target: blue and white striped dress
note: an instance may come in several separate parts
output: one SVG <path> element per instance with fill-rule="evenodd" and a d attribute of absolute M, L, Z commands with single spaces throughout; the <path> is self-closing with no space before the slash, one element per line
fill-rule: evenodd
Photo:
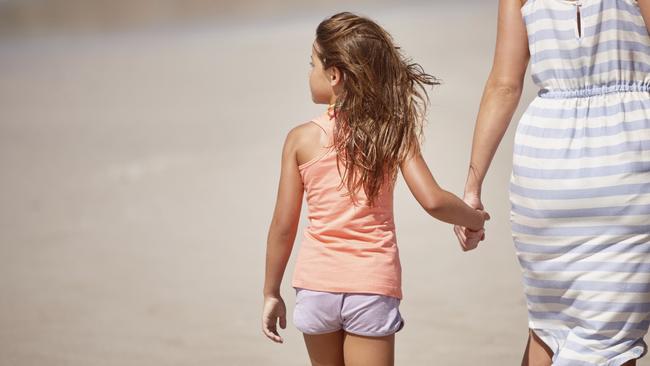
<path fill-rule="evenodd" d="M 650 38 L 636 0 L 528 0 L 522 9 L 528 33 L 533 80 L 541 89 L 538 96 L 530 105 L 517 126 L 510 186 L 511 224 L 517 255 L 522 269 L 529 314 L 529 326 L 554 352 L 554 365 L 619 365 L 646 353 L 645 335 L 650 321 Z"/>

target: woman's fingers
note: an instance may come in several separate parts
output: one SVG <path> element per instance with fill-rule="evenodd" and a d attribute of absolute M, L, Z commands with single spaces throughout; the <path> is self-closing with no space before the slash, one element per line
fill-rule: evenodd
<path fill-rule="evenodd" d="M 476 248 L 479 244 L 479 242 L 485 239 L 485 231 L 486 230 L 482 229 L 475 231 L 465 227 L 454 225 L 453 229 L 463 250 L 464 251 L 468 251 Z"/>
<path fill-rule="evenodd" d="M 484 229 L 481 229 L 476 231 L 470 230 L 472 229 L 465 228 L 464 231 L 465 237 L 469 239 L 475 239 L 481 237 L 484 233 Z"/>
<path fill-rule="evenodd" d="M 461 234 L 462 229 L 458 226 L 454 225 L 453 230 L 458 240 L 460 246 L 463 251 L 466 251 L 464 240 Z"/>
<path fill-rule="evenodd" d="M 464 244 L 466 241 L 466 236 L 464 231 L 462 227 L 458 226 L 455 226 L 454 229 L 456 233 L 457 236 L 461 242 L 461 244 Z"/>
<path fill-rule="evenodd" d="M 466 244 L 465 246 L 470 249 L 475 249 L 484 236 L 484 229 L 481 229 L 477 231 L 472 230 L 467 228 L 463 228 L 464 233 L 466 238 Z"/>

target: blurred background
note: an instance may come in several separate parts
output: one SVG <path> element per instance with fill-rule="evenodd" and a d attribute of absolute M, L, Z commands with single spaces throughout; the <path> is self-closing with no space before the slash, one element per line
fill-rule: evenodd
<path fill-rule="evenodd" d="M 308 357 L 300 334 L 289 320 L 282 346 L 268 341 L 261 333 L 262 290 L 266 235 L 275 200 L 282 143 L 290 128 L 324 112 L 324 107 L 311 103 L 307 80 L 311 47 L 317 23 L 343 9 L 368 16 L 385 27 L 409 56 L 444 82 L 433 90 L 424 153 L 437 180 L 445 188 L 461 196 L 468 162 L 474 121 L 484 82 L 490 69 L 496 29 L 496 1 L 303 1 L 111 0 L 1 0 L 0 9 L 0 366 L 44 365 L 308 365 Z M 521 106 L 496 156 L 484 188 L 484 203 L 491 215 L 485 243 L 475 252 L 461 253 L 450 225 L 432 220 L 415 202 L 401 178 L 396 189 L 395 214 L 403 268 L 404 294 L 401 310 L 407 324 L 397 337 L 396 365 L 519 365 L 528 328 L 520 274 L 510 235 L 508 189 L 514 128 L 521 112 L 537 91 L 528 80 Z M 301 231 L 282 288 L 290 321 L 295 294 L 290 283 Z"/>

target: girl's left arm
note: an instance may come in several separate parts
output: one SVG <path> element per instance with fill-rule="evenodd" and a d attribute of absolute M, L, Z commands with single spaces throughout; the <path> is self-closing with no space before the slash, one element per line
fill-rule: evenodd
<path fill-rule="evenodd" d="M 286 326 L 286 309 L 280 293 L 281 282 L 291 253 L 298 226 L 303 196 L 303 186 L 296 159 L 297 141 L 299 137 L 297 129 L 293 129 L 287 136 L 283 147 L 280 178 L 275 208 L 267 239 L 266 265 L 264 289 L 263 331 L 271 340 L 279 343 L 283 341 L 277 332 L 276 323 L 279 319 L 280 326 L 283 330 Z"/>

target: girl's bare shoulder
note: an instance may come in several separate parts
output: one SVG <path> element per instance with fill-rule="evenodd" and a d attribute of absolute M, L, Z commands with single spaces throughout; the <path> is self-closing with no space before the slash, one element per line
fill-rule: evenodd
<path fill-rule="evenodd" d="M 292 141 L 292 143 L 299 145 L 305 144 L 309 145 L 316 144 L 320 141 L 321 135 L 323 131 L 321 127 L 312 121 L 308 121 L 300 124 L 294 127 L 290 130 L 288 134 L 287 139 Z"/>
<path fill-rule="evenodd" d="M 325 136 L 325 132 L 322 127 L 313 121 L 310 121 L 299 124 L 290 130 L 287 137 L 287 144 L 295 154 L 298 164 L 301 164 L 310 160 L 321 153 L 323 148 Z"/>

